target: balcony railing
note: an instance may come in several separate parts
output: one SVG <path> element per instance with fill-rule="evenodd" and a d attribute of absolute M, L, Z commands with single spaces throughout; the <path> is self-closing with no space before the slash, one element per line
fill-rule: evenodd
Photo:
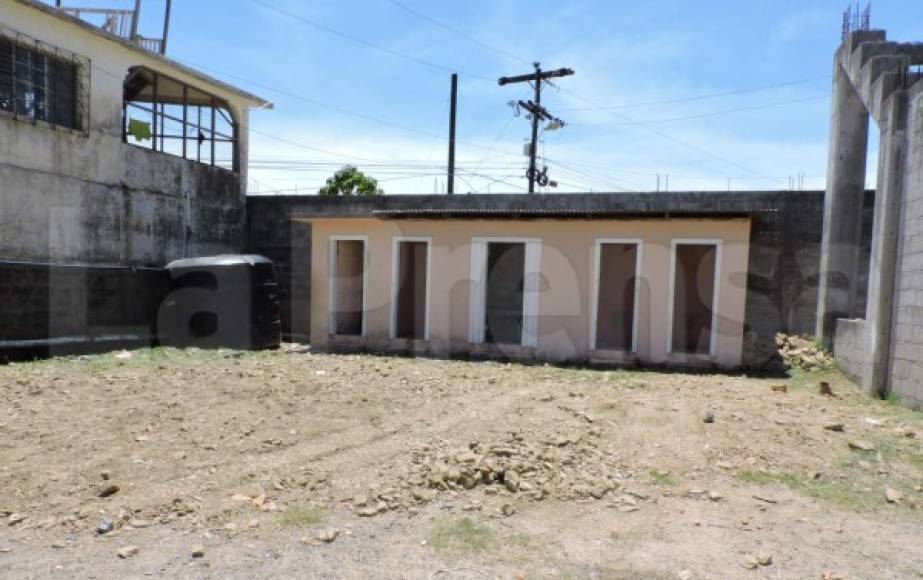
<path fill-rule="evenodd" d="M 150 38 L 135 34 L 133 25 L 134 15 L 134 10 L 118 9 L 92 8 L 60 7 L 59 9 L 70 15 L 94 25 L 115 36 L 134 43 L 151 52 L 161 54 L 164 42 L 162 38 Z"/>

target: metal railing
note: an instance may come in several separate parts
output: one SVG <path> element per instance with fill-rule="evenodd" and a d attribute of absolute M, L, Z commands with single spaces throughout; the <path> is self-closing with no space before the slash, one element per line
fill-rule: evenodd
<path fill-rule="evenodd" d="M 134 27 L 135 11 L 124 9 L 62 7 L 58 8 L 69 15 L 94 25 L 111 34 L 120 38 L 134 43 L 148 51 L 159 54 L 163 54 L 164 39 L 160 38 L 149 38 L 136 34 Z"/>
<path fill-rule="evenodd" d="M 132 35 L 132 22 L 135 11 L 120 9 L 80 8 L 74 8 L 62 7 L 61 10 L 70 15 L 80 19 L 92 22 L 104 30 L 123 39 L 130 40 Z M 102 24 L 98 23 L 99 19 L 102 19 Z"/>
<path fill-rule="evenodd" d="M 161 54 L 162 52 L 161 48 L 163 43 L 162 39 L 142 37 L 143 36 L 138 36 L 134 42 L 143 48 L 151 52 Z"/>

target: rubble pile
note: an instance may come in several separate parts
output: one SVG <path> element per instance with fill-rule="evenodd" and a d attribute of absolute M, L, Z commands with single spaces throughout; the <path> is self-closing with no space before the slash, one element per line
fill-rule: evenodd
<path fill-rule="evenodd" d="M 830 367 L 834 362 L 832 356 L 818 347 L 810 338 L 796 335 L 787 335 L 780 333 L 775 336 L 779 354 L 787 368 L 800 368 L 806 370 L 816 370 Z"/>
<path fill-rule="evenodd" d="M 371 490 L 369 495 L 352 498 L 359 515 L 368 516 L 431 501 L 441 493 L 454 495 L 479 489 L 486 495 L 501 495 L 536 501 L 548 498 L 571 500 L 592 498 L 599 499 L 620 488 L 627 475 L 615 452 L 601 450 L 599 446 L 600 430 L 592 428 L 581 432 L 555 435 L 545 440 L 539 439 L 537 433 L 512 433 L 506 438 L 494 443 L 474 441 L 464 448 L 455 448 L 443 443 L 422 444 L 411 451 L 411 460 L 394 486 L 381 490 Z"/>

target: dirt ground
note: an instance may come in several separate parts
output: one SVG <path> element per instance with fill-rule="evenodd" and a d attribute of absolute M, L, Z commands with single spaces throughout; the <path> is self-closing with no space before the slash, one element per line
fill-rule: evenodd
<path fill-rule="evenodd" d="M 923 578 L 923 415 L 863 395 L 835 371 L 795 372 L 788 379 L 592 370 L 494 363 L 315 354 L 292 344 L 273 352 L 146 350 L 0 366 L 0 578 L 607 578 L 815 578 Z M 834 396 L 818 393 L 819 380 L 830 382 Z"/>

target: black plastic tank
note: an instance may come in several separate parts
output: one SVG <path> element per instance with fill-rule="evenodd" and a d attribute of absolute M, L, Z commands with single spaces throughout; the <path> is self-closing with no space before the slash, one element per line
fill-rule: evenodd
<path fill-rule="evenodd" d="M 281 340 L 280 304 L 273 262 L 265 257 L 256 255 L 219 255 L 178 260 L 170 263 L 165 268 L 171 279 L 171 290 L 161 305 L 157 319 L 157 334 L 160 345 L 183 347 L 195 346 L 205 348 L 225 347 L 241 349 L 261 349 L 279 347 Z"/>

